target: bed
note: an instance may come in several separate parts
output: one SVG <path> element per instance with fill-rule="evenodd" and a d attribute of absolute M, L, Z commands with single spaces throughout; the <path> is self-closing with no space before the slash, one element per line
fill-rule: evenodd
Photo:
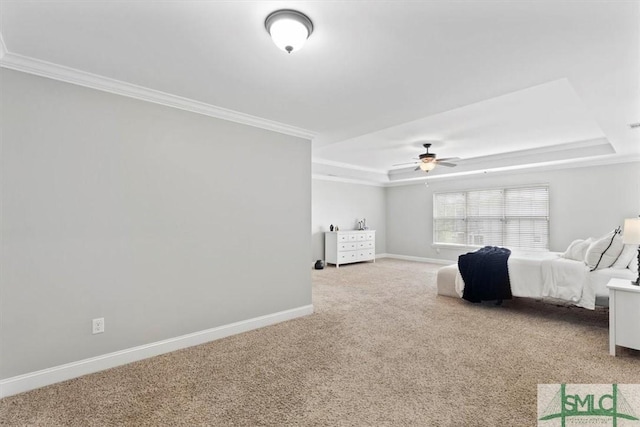
<path fill-rule="evenodd" d="M 617 278 L 635 280 L 638 275 L 628 268 L 605 268 L 592 271 L 584 262 L 565 258 L 558 252 L 512 251 L 507 263 L 511 292 L 514 297 L 522 297 L 553 300 L 565 302 L 589 309 L 594 309 L 596 305 L 603 306 L 608 306 L 608 290 L 606 285 L 611 278 Z M 456 263 L 439 269 L 437 276 L 437 287 L 439 295 L 462 297 L 465 284 Z"/>

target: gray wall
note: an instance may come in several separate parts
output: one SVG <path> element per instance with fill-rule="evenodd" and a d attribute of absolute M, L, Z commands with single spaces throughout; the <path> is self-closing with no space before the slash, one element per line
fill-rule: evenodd
<path fill-rule="evenodd" d="M 386 188 L 387 222 L 387 253 L 394 254 L 439 259 L 456 260 L 458 255 L 469 250 L 439 249 L 432 247 L 432 193 L 460 190 L 547 183 L 550 188 L 550 251 L 564 251 L 572 240 L 601 235 L 623 224 L 624 218 L 636 217 L 640 212 L 640 162 L 620 164 L 582 168 L 573 168 L 532 173 L 518 173 L 476 176 L 469 178 L 431 181 L 428 187 L 423 184 Z"/>
<path fill-rule="evenodd" d="M 8 70 L 0 70 L 2 135 L 1 182 L 2 223 L 0 301 L 0 379 L 255 317 L 311 304 L 310 256 L 311 188 L 310 143 L 306 140 Z M 91 336 L 91 318 L 105 317 L 106 333 Z M 260 167 L 259 161 L 268 162 L 268 167 Z"/>
<path fill-rule="evenodd" d="M 386 249 L 386 226 L 385 189 L 381 187 L 332 181 L 312 179 L 312 261 L 319 259 L 324 259 L 324 232 L 329 230 L 331 224 L 339 226 L 341 230 L 355 229 L 358 218 L 366 218 L 368 228 L 376 229 L 376 253 L 384 253 Z"/>

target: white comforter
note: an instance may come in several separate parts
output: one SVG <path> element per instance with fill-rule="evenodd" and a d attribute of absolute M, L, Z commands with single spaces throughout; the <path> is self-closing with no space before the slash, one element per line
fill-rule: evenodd
<path fill-rule="evenodd" d="M 591 279 L 588 267 L 582 262 L 561 258 L 559 253 L 553 252 L 535 252 L 513 251 L 508 260 L 508 266 L 512 295 L 518 297 L 543 298 L 551 298 L 569 302 L 584 308 L 594 309 L 597 282 Z M 458 271 L 456 278 L 456 291 L 461 297 L 464 289 L 464 281 Z"/>
<path fill-rule="evenodd" d="M 543 282 L 542 296 L 570 302 L 578 306 L 590 309 L 595 309 L 595 288 L 589 278 L 589 268 L 582 262 L 561 258 L 542 260 L 541 267 Z"/>

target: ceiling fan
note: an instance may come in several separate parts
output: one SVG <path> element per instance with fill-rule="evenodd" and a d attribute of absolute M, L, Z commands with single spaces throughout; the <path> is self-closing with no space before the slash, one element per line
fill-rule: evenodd
<path fill-rule="evenodd" d="M 447 158 L 437 159 L 436 153 L 430 153 L 429 150 L 432 144 L 430 143 L 424 143 L 423 146 L 426 150 L 426 153 L 420 154 L 418 160 L 413 162 L 407 163 L 395 164 L 391 166 L 398 166 L 412 164 L 418 164 L 414 171 L 421 170 L 428 172 L 434 169 L 436 165 L 440 165 L 450 167 L 454 167 L 457 165 L 448 161 L 450 160 L 454 160 L 458 158 Z"/>

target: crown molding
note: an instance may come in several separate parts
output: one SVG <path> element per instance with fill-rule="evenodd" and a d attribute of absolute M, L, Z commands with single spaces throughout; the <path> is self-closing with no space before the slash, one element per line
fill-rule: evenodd
<path fill-rule="evenodd" d="M 0 67 L 6 68 L 94 89 L 187 111 L 268 130 L 296 137 L 312 140 L 315 136 L 314 132 L 304 129 L 250 115 L 163 92 L 90 73 L 56 64 L 12 53 L 7 51 L 0 34 Z"/>

